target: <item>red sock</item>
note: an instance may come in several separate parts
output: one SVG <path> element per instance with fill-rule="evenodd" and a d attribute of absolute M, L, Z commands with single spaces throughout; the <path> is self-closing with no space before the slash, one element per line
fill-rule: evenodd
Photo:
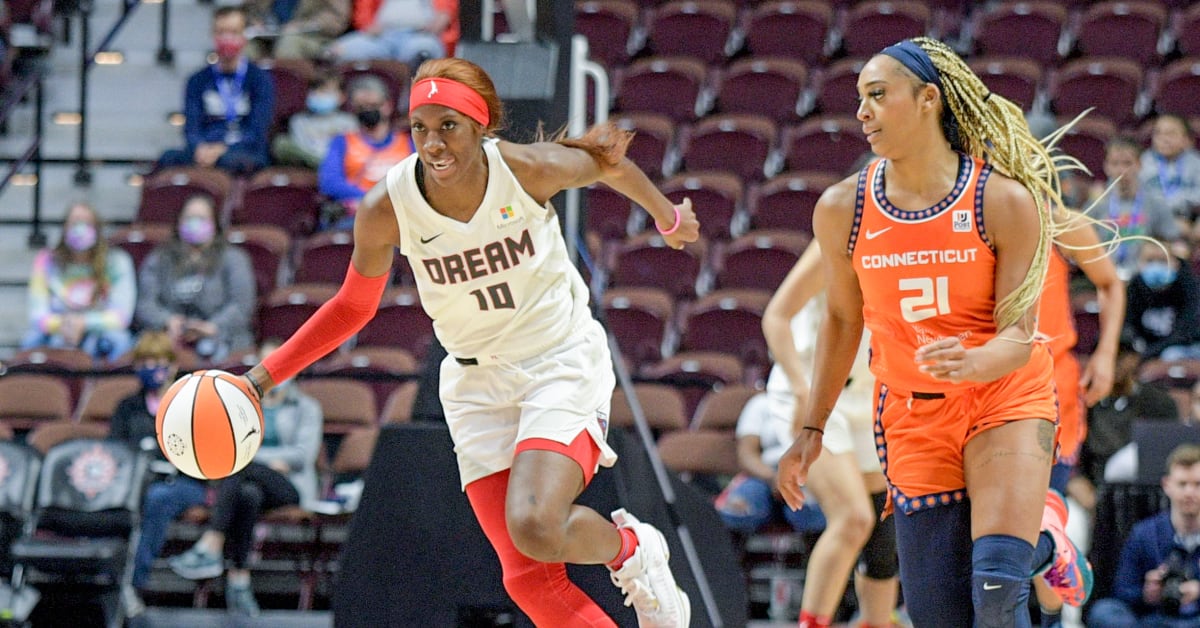
<path fill-rule="evenodd" d="M 608 567 L 615 571 L 620 569 L 628 558 L 632 556 L 635 551 L 638 544 L 637 537 L 631 528 L 618 528 L 621 538 L 621 546 L 617 554 L 614 559 L 607 563 Z"/>
<path fill-rule="evenodd" d="M 830 628 L 832 625 L 832 617 L 820 617 L 813 614 L 811 612 L 802 610 L 799 617 L 798 628 Z"/>

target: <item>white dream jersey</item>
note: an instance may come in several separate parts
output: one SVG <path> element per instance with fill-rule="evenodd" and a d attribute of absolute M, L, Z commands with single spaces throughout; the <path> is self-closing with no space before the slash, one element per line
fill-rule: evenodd
<path fill-rule="evenodd" d="M 489 166 L 488 185 L 481 204 L 469 222 L 461 222 L 436 212 L 421 195 L 416 180 L 417 154 L 411 155 L 389 171 L 386 180 L 400 230 L 401 253 L 409 258 L 423 307 L 434 322 L 435 334 L 452 357 L 490 362 L 523 360 L 561 343 L 590 316 L 587 287 L 569 259 L 556 214 L 548 204 L 540 205 L 524 190 L 501 156 L 496 139 L 485 139 L 482 146 Z"/>

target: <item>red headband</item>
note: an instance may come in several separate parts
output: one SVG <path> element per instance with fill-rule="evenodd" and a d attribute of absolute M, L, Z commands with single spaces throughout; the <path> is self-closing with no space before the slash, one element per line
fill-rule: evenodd
<path fill-rule="evenodd" d="M 425 105 L 434 104 L 449 107 L 469 117 L 485 127 L 488 125 L 490 119 L 486 103 L 481 95 L 473 89 L 462 83 L 447 78 L 425 78 L 415 83 L 410 90 L 409 112 Z"/>

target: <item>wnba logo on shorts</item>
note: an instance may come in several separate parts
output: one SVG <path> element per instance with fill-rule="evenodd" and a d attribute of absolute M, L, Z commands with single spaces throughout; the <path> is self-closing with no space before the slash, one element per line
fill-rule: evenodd
<path fill-rule="evenodd" d="M 602 435 L 606 440 L 607 434 L 609 423 L 606 414 L 598 410 L 597 415 L 597 422 L 600 428 Z"/>
<path fill-rule="evenodd" d="M 967 232 L 971 231 L 971 210 L 954 210 L 952 218 L 952 230 L 955 232 Z"/>

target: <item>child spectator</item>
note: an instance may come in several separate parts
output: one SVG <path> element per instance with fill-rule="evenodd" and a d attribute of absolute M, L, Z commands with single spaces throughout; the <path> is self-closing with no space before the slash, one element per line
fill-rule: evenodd
<path fill-rule="evenodd" d="M 291 165 L 315 169 L 319 167 L 327 152 L 332 139 L 340 135 L 357 131 L 358 124 L 354 116 L 340 109 L 344 101 L 339 78 L 335 73 L 320 70 L 310 82 L 305 111 L 294 114 L 289 120 L 289 132 L 276 137 L 272 145 L 272 153 L 279 165 Z"/>

